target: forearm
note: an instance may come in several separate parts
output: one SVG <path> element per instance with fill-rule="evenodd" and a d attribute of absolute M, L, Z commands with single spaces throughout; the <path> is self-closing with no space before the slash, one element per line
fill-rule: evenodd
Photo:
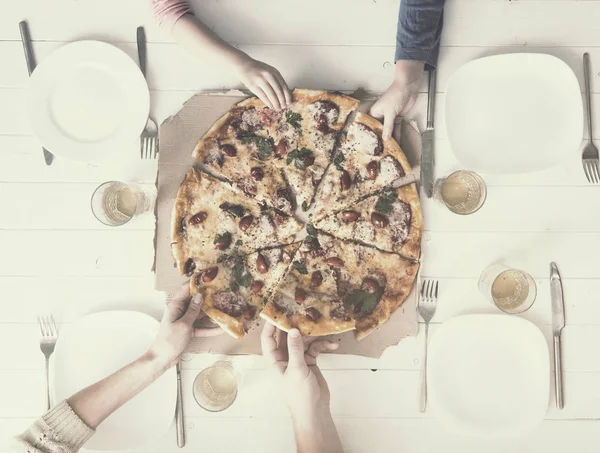
<path fill-rule="evenodd" d="M 445 0 L 401 0 L 396 40 L 396 60 L 412 60 L 424 62 L 428 70 L 437 65 L 443 21 L 443 11 Z"/>
<path fill-rule="evenodd" d="M 175 40 L 193 55 L 199 58 L 211 60 L 213 62 L 234 71 L 249 57 L 243 52 L 230 45 L 222 39 L 213 31 L 192 14 L 186 14 L 179 19 L 174 25 L 172 29 L 172 35 Z"/>
<path fill-rule="evenodd" d="M 135 396 L 163 374 L 166 368 L 165 364 L 149 352 L 138 359 L 109 376 L 71 396 L 67 401 L 70 406 L 86 425 L 94 429 L 111 414 L 124 404 Z"/>
<path fill-rule="evenodd" d="M 343 448 L 329 409 L 328 408 L 306 415 L 298 416 L 292 415 L 298 453 L 343 453 Z"/>

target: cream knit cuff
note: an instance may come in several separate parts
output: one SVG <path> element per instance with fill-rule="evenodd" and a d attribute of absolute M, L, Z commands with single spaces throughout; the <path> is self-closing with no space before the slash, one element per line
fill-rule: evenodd
<path fill-rule="evenodd" d="M 49 428 L 52 436 L 56 441 L 67 444 L 71 447 L 71 451 L 78 451 L 86 441 L 93 435 L 95 431 L 87 426 L 72 409 L 66 401 L 63 401 L 41 417 Z"/>

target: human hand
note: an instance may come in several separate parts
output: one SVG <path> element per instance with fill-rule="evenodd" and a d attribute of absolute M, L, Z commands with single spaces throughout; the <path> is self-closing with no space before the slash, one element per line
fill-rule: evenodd
<path fill-rule="evenodd" d="M 279 71 L 273 67 L 252 58 L 244 54 L 244 56 L 236 66 L 240 80 L 255 94 L 270 108 L 280 110 L 286 107 L 292 103 L 292 95 L 285 81 Z"/>
<path fill-rule="evenodd" d="M 202 297 L 199 293 L 194 298 L 190 298 L 189 283 L 186 282 L 174 296 L 165 309 L 157 335 L 149 353 L 163 364 L 165 369 L 169 368 L 175 364 L 193 337 L 205 337 L 222 334 L 223 330 L 219 328 L 195 328 L 193 323 L 206 315 L 201 311 Z"/>
<path fill-rule="evenodd" d="M 293 329 L 287 334 L 267 322 L 263 329 L 261 340 L 263 354 L 274 370 L 280 381 L 286 402 L 293 417 L 310 417 L 317 413 L 324 411 L 329 412 L 330 394 L 328 386 L 321 372 L 315 363 L 320 352 L 336 350 L 339 346 L 337 343 L 320 339 L 308 338 L 303 339 L 298 329 Z"/>
<path fill-rule="evenodd" d="M 374 117 L 384 121 L 383 134 L 383 139 L 388 141 L 394 131 L 395 124 L 400 124 L 403 118 L 412 108 L 415 104 L 424 70 L 424 62 L 404 60 L 399 60 L 396 64 L 396 73 L 395 78 L 392 84 L 380 98 L 371 108 L 369 113 Z M 395 138 L 399 140 L 400 129 L 398 126 Z"/>

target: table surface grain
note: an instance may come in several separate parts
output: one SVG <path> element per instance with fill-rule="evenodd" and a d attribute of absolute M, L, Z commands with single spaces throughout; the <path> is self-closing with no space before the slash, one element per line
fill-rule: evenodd
<path fill-rule="evenodd" d="M 146 26 L 152 114 L 161 121 L 176 111 L 197 90 L 239 87 L 234 77 L 188 55 L 151 21 L 147 0 L 0 0 L 0 285 L 0 441 L 20 431 L 42 413 L 44 407 L 43 360 L 38 344 L 37 314 L 53 313 L 59 323 L 68 323 L 85 313 L 110 308 L 136 309 L 160 317 L 164 296 L 153 289 L 153 217 L 142 218 L 115 230 L 97 223 L 89 210 L 89 197 L 98 183 L 115 178 L 153 184 L 156 173 L 155 161 L 140 161 L 137 144 L 123 151 L 120 163 L 97 167 L 56 158 L 52 167 L 45 167 L 40 145 L 32 135 L 23 104 L 28 77 L 17 22 L 28 19 L 38 62 L 66 42 L 83 39 L 107 40 L 136 59 L 135 28 Z M 418 395 L 423 337 L 409 338 L 385 352 L 380 360 L 348 356 L 326 356 L 319 360 L 332 391 L 332 411 L 347 452 L 514 452 L 596 451 L 600 440 L 600 290 L 600 188 L 587 184 L 577 152 L 560 166 L 535 174 L 485 177 L 489 195 L 483 208 L 473 216 L 458 217 L 423 199 L 424 223 L 422 276 L 440 280 L 440 299 L 431 332 L 448 319 L 459 314 L 497 312 L 477 291 L 477 279 L 483 267 L 498 259 L 530 272 L 538 287 L 537 302 L 523 317 L 536 323 L 551 342 L 548 263 L 556 260 L 563 275 L 567 323 L 563 336 L 565 410 L 555 410 L 552 388 L 546 419 L 535 431 L 517 439 L 495 441 L 459 437 L 445 431 L 431 413 L 419 414 Z M 376 92 L 384 92 L 392 77 L 398 0 L 253 0 L 195 0 L 195 10 L 218 34 L 254 56 L 278 67 L 291 86 L 354 91 L 358 86 Z M 440 176 L 460 168 L 449 149 L 444 128 L 444 91 L 450 76 L 461 65 L 477 57 L 508 52 L 546 52 L 565 60 L 583 84 L 582 53 L 591 54 L 595 136 L 600 134 L 600 0 L 449 0 L 446 10 L 437 88 L 436 174 Z M 245 378 L 237 403 L 224 413 L 204 412 L 193 400 L 191 384 L 198 371 L 217 359 L 210 355 L 184 355 L 182 373 L 188 451 L 231 451 L 294 452 L 292 427 L 283 403 L 270 391 L 261 357 L 240 357 L 233 360 Z M 139 452 L 177 452 L 173 426 L 157 443 Z M 410 114 L 422 127 L 426 109 L 424 94 Z"/>

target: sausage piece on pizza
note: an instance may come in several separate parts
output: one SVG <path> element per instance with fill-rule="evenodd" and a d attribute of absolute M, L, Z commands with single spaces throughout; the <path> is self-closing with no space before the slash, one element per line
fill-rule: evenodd
<path fill-rule="evenodd" d="M 358 113 L 354 121 L 348 126 L 346 136 L 341 142 L 320 188 L 313 218 L 319 220 L 330 213 L 335 212 L 355 203 L 366 196 L 377 193 L 411 171 L 410 165 L 400 147 L 393 138 L 383 141 L 382 136 L 383 126 L 379 121 L 363 113 Z"/>
<path fill-rule="evenodd" d="M 411 184 L 397 189 L 383 192 L 369 197 L 342 210 L 314 222 L 316 228 L 342 239 L 357 241 L 377 248 L 384 251 L 397 253 L 412 259 L 419 259 L 422 230 L 422 217 L 419 199 L 415 184 Z"/>
<path fill-rule="evenodd" d="M 264 303 L 271 294 L 275 286 L 284 274 L 299 244 L 292 244 L 284 247 L 270 249 L 244 256 L 236 255 L 195 274 L 190 281 L 191 295 L 202 294 L 204 300 L 202 310 L 215 322 L 234 338 L 242 338 L 257 322 L 258 315 L 264 307 Z"/>
<path fill-rule="evenodd" d="M 255 199 L 232 189 L 226 184 L 192 167 L 188 172 L 177 194 L 172 217 L 172 252 L 181 274 L 191 275 L 196 269 L 200 270 L 233 254 L 247 254 L 259 249 L 293 242 L 296 235 L 302 227 L 295 219 L 273 209 L 266 208 L 258 204 Z"/>

